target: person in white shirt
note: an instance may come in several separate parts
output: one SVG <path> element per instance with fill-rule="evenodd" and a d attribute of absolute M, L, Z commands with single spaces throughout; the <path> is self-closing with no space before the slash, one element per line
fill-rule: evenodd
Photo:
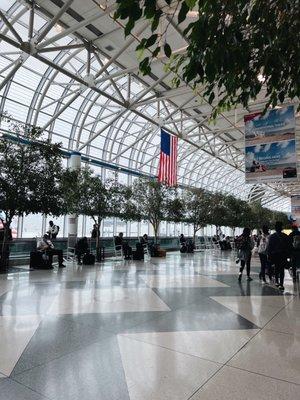
<path fill-rule="evenodd" d="M 51 265 L 52 263 L 53 255 L 57 255 L 58 256 L 59 268 L 64 268 L 65 266 L 63 263 L 63 251 L 59 249 L 55 249 L 54 246 L 49 237 L 49 235 L 45 234 L 42 239 L 38 242 L 37 246 L 37 250 L 40 251 L 45 252 L 49 257 L 49 261 Z"/>
<path fill-rule="evenodd" d="M 49 236 L 50 239 L 56 239 L 57 236 L 59 231 L 59 226 L 56 225 L 52 222 L 54 221 L 49 221 L 49 230 L 47 232 Z"/>
<path fill-rule="evenodd" d="M 265 224 L 262 228 L 262 232 L 258 239 L 257 245 L 258 249 L 259 259 L 260 257 L 261 269 L 259 275 L 259 279 L 264 283 L 266 283 L 266 271 L 268 271 L 269 272 L 270 282 L 271 280 L 271 275 L 269 269 L 269 264 L 267 254 L 267 249 L 269 237 L 270 236 L 269 229 Z"/>

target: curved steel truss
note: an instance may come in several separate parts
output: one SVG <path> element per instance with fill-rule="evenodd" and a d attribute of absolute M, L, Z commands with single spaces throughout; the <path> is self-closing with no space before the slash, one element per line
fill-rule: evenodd
<path fill-rule="evenodd" d="M 243 118 L 249 111 L 238 109 L 224 113 L 212 124 L 209 120 L 211 107 L 202 96 L 183 83 L 179 88 L 172 88 L 170 74 L 165 72 L 164 65 L 166 61 L 162 54 L 153 63 L 152 75 L 144 77 L 139 74 L 135 50 L 141 34 L 147 34 L 149 28 L 145 21 L 141 21 L 132 35 L 125 39 L 122 24 L 111 17 L 116 6 L 114 1 L 88 0 L 43 0 L 29 1 L 2 0 L 0 6 L 0 114 L 7 110 L 16 120 L 43 127 L 45 136 L 62 143 L 66 150 L 78 150 L 92 159 L 153 175 L 157 174 L 159 147 L 159 132 L 161 126 L 179 137 L 179 181 L 181 185 L 205 187 L 210 190 L 227 192 L 246 199 L 250 198 L 251 185 L 244 184 Z M 288 186 L 273 184 L 258 192 L 257 198 L 261 198 L 264 205 L 281 209 L 289 209 L 289 195 L 299 190 L 298 183 Z M 186 45 L 184 36 L 171 24 L 167 33 L 175 48 L 182 52 Z M 264 104 L 263 94 L 251 107 L 251 111 L 260 110 Z"/>

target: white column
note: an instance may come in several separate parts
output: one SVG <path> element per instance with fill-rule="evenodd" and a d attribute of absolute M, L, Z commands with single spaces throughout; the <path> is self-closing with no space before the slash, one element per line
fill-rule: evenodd
<path fill-rule="evenodd" d="M 78 226 L 78 216 L 75 214 L 69 214 L 68 217 L 68 235 L 77 236 Z M 79 170 L 81 167 L 81 153 L 74 151 L 71 154 L 69 161 L 69 166 L 70 170 Z"/>

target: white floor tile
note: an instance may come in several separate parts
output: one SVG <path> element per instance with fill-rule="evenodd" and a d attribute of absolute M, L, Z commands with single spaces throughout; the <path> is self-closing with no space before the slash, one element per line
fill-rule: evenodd
<path fill-rule="evenodd" d="M 298 296 L 293 298 L 291 302 L 288 304 L 286 308 L 290 310 L 292 310 L 300 312 L 300 299 L 299 294 Z"/>
<path fill-rule="evenodd" d="M 225 363 L 260 330 L 211 330 L 209 331 L 167 332 L 155 332 L 131 334 L 125 334 L 126 337 L 148 343 L 163 347 L 183 353 L 203 358 L 212 361 L 220 363 Z"/>
<path fill-rule="evenodd" d="M 267 376 L 284 380 L 295 383 L 300 384 L 300 366 L 299 362 L 300 358 L 300 336 L 286 334 L 264 329 L 251 340 L 229 363 L 230 365 L 250 371 L 259 373 Z"/>
<path fill-rule="evenodd" d="M 47 313 L 52 315 L 63 314 L 99 313 L 128 312 L 162 311 L 169 311 L 170 309 L 150 288 L 136 288 L 132 289 L 116 287 L 111 288 L 95 289 L 65 289 L 61 290 L 59 295 L 55 297 L 55 299 L 52 305 Z"/>
<path fill-rule="evenodd" d="M 190 400 L 294 400 L 299 398 L 299 386 L 248 372 L 229 367 L 223 367 L 220 371 L 205 384 Z"/>
<path fill-rule="evenodd" d="M 281 332 L 297 335 L 300 335 L 300 310 L 294 310 L 290 308 L 286 307 L 281 311 L 267 324 L 265 328 L 267 329 L 271 329 L 276 331 Z"/>
<path fill-rule="evenodd" d="M 215 279 L 209 278 L 205 276 L 193 275 L 188 276 L 182 275 L 145 275 L 141 277 L 146 283 L 149 287 L 156 288 L 193 287 L 227 287 L 229 286 Z"/>
<path fill-rule="evenodd" d="M 280 296 L 216 296 L 211 298 L 232 311 L 242 316 L 256 325 L 262 327 L 267 323 L 290 301 L 290 297 Z"/>
<path fill-rule="evenodd" d="M 28 343 L 38 327 L 41 320 L 41 318 L 37 316 L 0 316 L 0 372 L 8 376 L 9 376 Z"/>
<path fill-rule="evenodd" d="M 157 346 L 130 339 L 124 336 L 118 336 L 118 340 L 125 374 L 128 385 L 128 389 L 131 400 L 184 400 L 188 398 L 214 373 L 220 368 L 220 365 L 198 358 L 173 351 Z"/>
<path fill-rule="evenodd" d="M 1 296 L 6 293 L 11 289 L 12 285 L 13 285 L 11 281 L 0 280 L 0 296 Z"/>

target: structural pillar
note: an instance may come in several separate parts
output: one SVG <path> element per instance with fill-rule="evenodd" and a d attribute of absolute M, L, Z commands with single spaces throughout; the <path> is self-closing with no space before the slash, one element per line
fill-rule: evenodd
<path fill-rule="evenodd" d="M 78 229 L 78 215 L 74 214 L 69 214 L 68 217 L 68 236 L 70 236 L 77 237 Z M 72 170 L 80 170 L 81 166 L 81 153 L 74 150 L 71 154 L 69 161 L 69 169 Z"/>

